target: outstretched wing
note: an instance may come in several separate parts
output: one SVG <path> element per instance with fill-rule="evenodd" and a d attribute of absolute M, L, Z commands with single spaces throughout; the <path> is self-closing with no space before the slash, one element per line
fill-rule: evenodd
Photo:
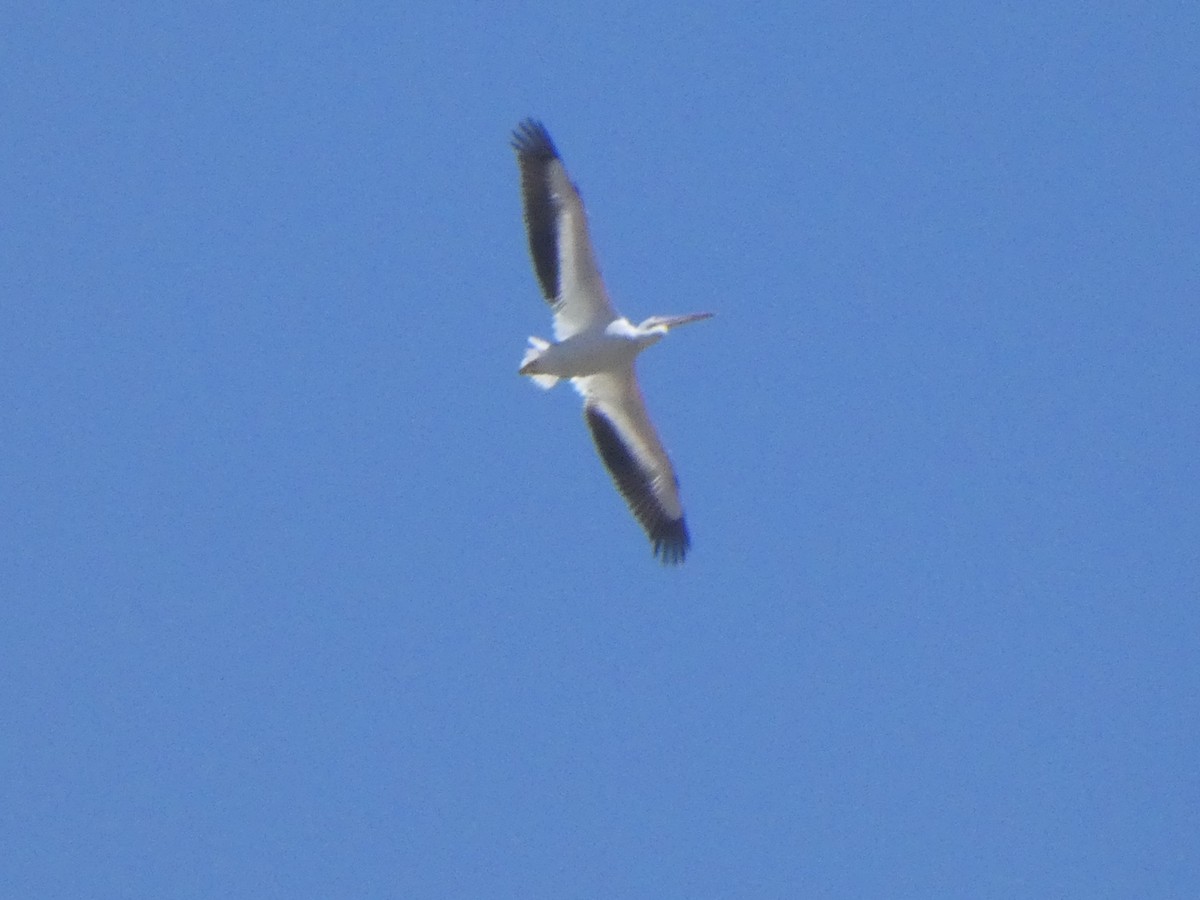
<path fill-rule="evenodd" d="M 691 544 L 678 491 L 678 483 L 670 460 L 648 416 L 632 365 L 620 372 L 599 374 L 572 380 L 584 398 L 584 414 L 597 449 L 616 485 L 653 544 L 654 555 L 665 564 L 682 563 Z"/>
<path fill-rule="evenodd" d="M 555 316 L 554 328 L 556 339 L 561 340 L 598 325 L 604 325 L 616 318 L 594 258 L 583 203 L 565 168 L 549 134 L 540 122 L 526 118 L 514 131 L 512 141 L 520 170 L 525 219 L 532 259 L 545 298 L 551 303 Z"/>

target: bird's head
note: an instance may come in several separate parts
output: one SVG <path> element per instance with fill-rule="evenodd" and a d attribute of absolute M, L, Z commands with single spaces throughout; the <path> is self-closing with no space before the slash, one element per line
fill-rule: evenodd
<path fill-rule="evenodd" d="M 711 318 L 714 314 L 710 312 L 703 312 L 674 316 L 653 316 L 640 323 L 638 327 L 639 331 L 665 336 L 670 329 L 690 323 Z"/>

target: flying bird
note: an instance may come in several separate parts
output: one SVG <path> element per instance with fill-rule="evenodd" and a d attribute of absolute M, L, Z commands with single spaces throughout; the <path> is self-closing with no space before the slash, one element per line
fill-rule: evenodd
<path fill-rule="evenodd" d="M 512 140 L 520 172 L 525 221 L 534 268 L 544 296 L 553 310 L 554 343 L 533 336 L 518 371 L 546 390 L 567 378 L 583 397 L 584 416 L 600 456 L 635 517 L 648 534 L 655 557 L 665 564 L 683 563 L 690 541 L 673 466 L 650 420 L 636 379 L 635 360 L 640 352 L 662 339 L 671 328 L 712 317 L 712 313 L 650 317 L 636 326 L 616 312 L 605 289 L 591 245 L 583 203 L 546 128 L 537 120 L 525 119 L 514 130 Z"/>

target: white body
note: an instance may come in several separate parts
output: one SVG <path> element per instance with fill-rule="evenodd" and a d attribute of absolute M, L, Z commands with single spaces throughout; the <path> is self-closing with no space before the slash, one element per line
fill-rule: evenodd
<path fill-rule="evenodd" d="M 631 365 L 641 351 L 661 339 L 666 332 L 639 333 L 635 327 L 624 318 L 619 318 L 603 326 L 576 334 L 556 343 L 548 343 L 531 337 L 530 342 L 537 351 L 532 358 L 523 361 L 521 374 L 551 376 L 556 379 L 580 377 L 623 369 Z"/>
<path fill-rule="evenodd" d="M 526 119 L 514 133 L 513 143 L 521 173 L 526 225 L 532 258 L 543 293 L 554 310 L 554 343 L 532 336 L 519 371 L 547 390 L 566 377 L 584 398 L 584 414 L 598 451 L 620 492 L 650 537 L 656 555 L 665 563 L 682 563 L 690 543 L 673 467 L 647 414 L 633 368 L 638 353 L 662 339 L 671 327 L 711 317 L 709 313 L 651 318 L 636 326 L 617 314 L 608 297 L 593 254 L 582 202 L 542 124 Z"/>

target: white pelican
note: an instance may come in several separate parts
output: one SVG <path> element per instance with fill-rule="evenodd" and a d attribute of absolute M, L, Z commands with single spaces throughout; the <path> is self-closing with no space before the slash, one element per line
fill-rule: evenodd
<path fill-rule="evenodd" d="M 512 140 L 520 170 L 525 220 L 532 259 L 542 291 L 554 312 L 554 343 L 532 336 L 519 371 L 547 390 L 566 377 L 583 397 L 585 418 L 600 456 L 632 512 L 648 534 L 655 555 L 666 565 L 683 562 L 690 543 L 673 466 L 648 416 L 633 367 L 638 353 L 662 339 L 672 327 L 712 317 L 712 313 L 650 317 L 636 326 L 616 312 L 609 299 L 591 247 L 583 204 L 544 125 L 528 118 L 515 129 Z"/>

